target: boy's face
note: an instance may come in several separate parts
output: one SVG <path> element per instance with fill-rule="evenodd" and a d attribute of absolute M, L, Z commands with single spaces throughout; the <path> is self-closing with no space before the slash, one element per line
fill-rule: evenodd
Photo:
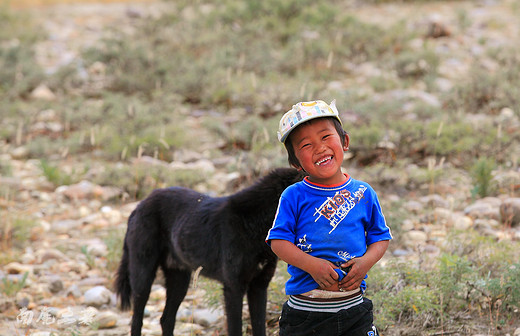
<path fill-rule="evenodd" d="M 348 148 L 349 142 L 349 137 L 345 134 L 345 145 L 343 146 L 340 136 L 337 132 L 332 121 L 325 118 L 319 118 L 298 126 L 290 135 L 292 145 L 296 156 L 301 166 L 295 168 L 303 168 L 309 175 L 309 180 L 315 183 L 325 185 L 336 185 L 345 181 L 345 176 L 341 170 L 341 166 L 343 161 L 344 153 Z"/>

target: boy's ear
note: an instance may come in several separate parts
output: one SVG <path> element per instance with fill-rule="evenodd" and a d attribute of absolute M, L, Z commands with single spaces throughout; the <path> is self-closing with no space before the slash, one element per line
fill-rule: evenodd
<path fill-rule="evenodd" d="M 350 139 L 348 133 L 345 132 L 345 141 L 344 148 L 343 146 L 344 151 L 347 151 L 349 148 Z"/>

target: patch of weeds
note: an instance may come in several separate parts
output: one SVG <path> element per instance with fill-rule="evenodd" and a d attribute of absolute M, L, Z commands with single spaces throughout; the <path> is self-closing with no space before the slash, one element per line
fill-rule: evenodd
<path fill-rule="evenodd" d="M 427 50 L 420 52 L 413 51 L 408 52 L 404 52 L 398 55 L 395 62 L 395 66 L 398 76 L 402 78 L 410 78 L 417 79 L 425 77 L 427 75 L 435 75 L 439 64 L 439 57 L 434 52 Z"/>
<path fill-rule="evenodd" d="M 7 3 L 4 2 L 0 4 L 0 96 L 5 95 L 6 97 L 15 98 L 23 96 L 43 81 L 44 75 L 42 70 L 35 61 L 34 43 L 43 36 L 42 30 L 35 24 L 35 20 L 25 13 L 12 11 Z"/>
<path fill-rule="evenodd" d="M 40 162 L 40 166 L 42 170 L 43 174 L 49 182 L 53 183 L 55 186 L 68 185 L 73 184 L 74 180 L 73 176 L 65 172 L 58 167 L 51 164 L 46 160 L 42 159 Z"/>
<path fill-rule="evenodd" d="M 236 154 L 236 159 L 228 167 L 229 171 L 234 171 L 239 172 L 243 179 L 235 185 L 233 186 L 233 190 L 228 190 L 229 192 L 240 189 L 243 183 L 249 185 L 256 179 L 266 174 L 271 170 L 277 167 L 283 167 L 288 166 L 287 155 L 284 151 L 286 150 L 280 147 L 277 149 L 273 149 L 269 151 L 265 151 L 260 155 L 251 151 L 241 151 Z"/>
<path fill-rule="evenodd" d="M 402 246 L 403 240 L 403 231 L 402 227 L 404 221 L 410 217 L 410 213 L 402 206 L 404 202 L 400 201 L 390 203 L 382 205 L 384 212 L 387 225 L 391 228 L 393 237 L 392 244 L 394 246 Z"/>
<path fill-rule="evenodd" d="M 197 287 L 202 289 L 206 292 L 203 297 L 204 304 L 208 306 L 211 309 L 216 309 L 223 306 L 223 287 L 221 283 L 215 280 L 203 277 L 204 276 L 199 276 L 197 280 Z"/>
<path fill-rule="evenodd" d="M 16 11 L 10 8 L 9 1 L 2 1 L 0 4 L 0 41 L 18 40 L 22 43 L 33 43 L 44 37 L 44 31 L 38 26 L 37 22 L 28 12 L 20 11 Z"/>
<path fill-rule="evenodd" d="M 1 160 L 0 163 L 0 176 L 12 176 L 12 167 L 8 161 Z"/>
<path fill-rule="evenodd" d="M 25 287 L 27 278 L 28 276 L 28 272 L 25 272 L 21 279 L 17 281 L 12 280 L 8 279 L 8 277 L 7 276 L 3 278 L 1 283 L 0 286 L 0 293 L 2 293 L 9 297 L 16 295 L 17 293 Z"/>
<path fill-rule="evenodd" d="M 382 139 L 384 135 L 384 127 L 380 122 L 376 120 L 372 120 L 369 124 L 362 127 L 352 127 L 347 130 L 350 136 L 352 143 L 351 148 L 354 150 L 358 150 L 358 149 L 362 151 L 376 148 L 379 143 Z"/>
<path fill-rule="evenodd" d="M 107 247 L 107 253 L 106 257 L 107 263 L 106 270 L 112 275 L 117 269 L 122 256 L 123 246 L 124 241 L 125 231 L 121 230 L 111 230 L 107 236 L 103 240 Z"/>
<path fill-rule="evenodd" d="M 398 80 L 394 78 L 384 75 L 380 75 L 382 76 L 371 76 L 368 78 L 368 82 L 375 92 L 383 92 L 392 90 L 396 89 L 400 87 L 400 84 Z"/>
<path fill-rule="evenodd" d="M 271 134 L 265 126 L 265 121 L 257 116 L 252 116 L 250 117 L 245 117 L 241 122 L 231 121 L 228 123 L 224 123 L 218 118 L 207 118 L 204 122 L 205 126 L 210 129 L 215 133 L 216 137 L 224 140 L 225 144 L 224 150 L 244 150 L 248 151 L 253 150 L 253 145 L 258 152 L 265 146 L 272 146 Z"/>
<path fill-rule="evenodd" d="M 97 113 L 91 113 L 86 109 L 77 113 L 83 115 L 85 119 L 76 119 L 75 124 L 82 128 L 84 134 L 83 143 L 90 150 L 100 151 L 106 157 L 110 159 L 125 159 L 142 155 L 147 155 L 170 161 L 173 149 L 187 146 L 186 131 L 182 117 L 184 110 L 175 103 L 165 98 L 149 103 L 137 97 L 126 97 L 120 94 L 107 94 L 102 106 L 97 107 Z M 171 111 L 171 107 L 163 104 L 175 104 L 175 110 Z M 87 120 L 88 128 L 80 126 Z"/>
<path fill-rule="evenodd" d="M 3 218 L 0 222 L 0 246 L 2 250 L 8 250 L 12 247 L 21 248 L 26 244 L 30 237 L 31 229 L 36 225 L 35 221 L 27 217 L 10 214 L 6 211 L 0 211 L 0 218 Z"/>
<path fill-rule="evenodd" d="M 478 196 L 482 198 L 489 196 L 492 192 L 492 183 L 493 176 L 492 172 L 497 168 L 495 161 L 493 158 L 482 157 L 476 160 L 470 170 L 470 172 L 473 182 L 474 186 L 472 190 L 472 196 Z"/>
<path fill-rule="evenodd" d="M 378 59 L 383 55 L 393 56 L 391 50 L 397 47 L 401 48 L 412 36 L 403 21 L 386 30 L 359 20 L 349 12 L 342 9 L 337 3 L 305 1 L 306 6 L 302 6 L 301 1 L 268 1 L 229 2 L 207 1 L 213 7 L 210 13 L 199 12 L 199 19 L 188 22 L 182 15 L 171 14 L 169 19 L 146 20 L 130 39 L 121 32 L 117 32 L 117 38 L 106 41 L 102 46 L 89 49 L 83 56 L 88 66 L 96 61 L 105 64 L 108 81 L 105 91 L 127 95 L 138 95 L 148 99 L 166 94 L 178 96 L 183 103 L 196 104 L 205 108 L 261 106 L 265 101 L 292 102 L 301 97 L 292 98 L 287 84 L 295 82 L 294 86 L 302 86 L 302 80 L 294 81 L 295 77 L 311 78 L 308 85 L 317 87 L 299 96 L 315 95 L 326 91 L 327 84 L 338 77 L 338 73 L 347 72 L 343 64 Z M 196 6 L 190 6 L 195 13 L 200 9 Z"/>
<path fill-rule="evenodd" d="M 447 98 L 448 107 L 453 107 L 453 110 L 463 110 L 469 113 L 482 113 L 496 115 L 505 106 L 517 111 L 520 105 L 520 99 L 516 93 L 517 89 L 520 84 L 520 61 L 518 58 L 518 51 L 513 48 L 507 49 L 499 48 L 501 49 L 492 49 L 488 53 L 498 64 L 497 70 L 491 72 L 483 67 L 475 66 L 471 69 L 466 79 L 458 83 Z"/>
<path fill-rule="evenodd" d="M 384 330 L 403 323 L 431 331 L 453 329 L 462 323 L 456 319 L 460 314 L 487 315 L 494 325 L 506 327 L 500 322 L 511 320 L 518 308 L 518 300 L 520 293 L 520 282 L 518 278 L 520 266 L 514 252 L 505 253 L 511 256 L 500 260 L 501 251 L 505 248 L 511 250 L 519 247 L 517 243 L 506 242 L 496 245 L 496 241 L 467 232 L 461 233 L 451 232 L 449 242 L 436 260 L 421 258 L 417 263 L 392 259 L 385 265 L 376 265 L 369 275 L 369 287 L 366 294 L 375 301 L 375 314 L 378 326 Z"/>
<path fill-rule="evenodd" d="M 92 179 L 95 184 L 119 187 L 133 199 L 141 199 L 148 195 L 153 189 L 175 186 L 182 186 L 192 188 L 198 183 L 202 182 L 206 179 L 198 170 L 186 169 L 185 170 L 179 169 L 172 170 L 167 164 L 161 165 L 154 165 L 137 163 L 131 166 L 121 164 L 111 165 L 107 165 L 103 172 Z"/>
<path fill-rule="evenodd" d="M 152 52 L 146 40 L 137 38 L 136 39 L 122 38 L 114 38 L 106 40 L 102 48 L 91 48 L 85 51 L 83 57 L 89 65 L 97 61 L 101 62 L 107 65 L 108 80 L 106 85 L 108 90 L 119 93 L 144 95 L 151 97 L 152 91 L 163 82 L 166 74 L 161 68 L 158 62 L 156 54 Z"/>
<path fill-rule="evenodd" d="M 86 245 L 82 245 L 80 251 L 81 249 L 81 253 L 85 256 L 86 260 L 86 264 L 88 265 L 90 269 L 94 269 L 96 265 L 95 260 L 95 256 L 94 256 L 88 251 L 88 247 Z"/>
<path fill-rule="evenodd" d="M 268 293 L 268 302 L 275 306 L 271 308 L 277 312 L 281 312 L 282 306 L 287 299 L 285 292 L 285 282 L 289 279 L 289 275 L 287 272 L 287 263 L 279 259 L 275 274 L 269 284 Z"/>
<path fill-rule="evenodd" d="M 374 306 L 375 323 L 380 329 L 385 330 L 400 323 L 421 323 L 425 317 L 434 314 L 438 311 L 438 301 L 433 291 L 427 287 L 427 274 L 415 268 L 402 263 L 391 262 L 383 268 L 377 265 L 370 271 L 368 281 L 367 295 L 375 303 Z"/>
<path fill-rule="evenodd" d="M 457 21 L 458 25 L 463 32 L 470 28 L 473 22 L 472 21 L 469 14 L 468 14 L 467 10 L 463 9 L 457 9 L 456 14 Z"/>
<path fill-rule="evenodd" d="M 33 89 L 44 80 L 44 75 L 41 69 L 34 60 L 35 56 L 34 52 L 29 45 L 15 45 L 10 47 L 4 47 L 0 46 L 0 94 L 5 94 L 5 96 L 13 98 L 24 96 L 28 94 Z"/>
<path fill-rule="evenodd" d="M 497 326 L 502 325 L 504 321 L 510 320 L 514 314 L 520 307 L 520 282 L 519 278 L 520 272 L 520 263 L 516 263 L 505 269 L 501 276 L 494 276 L 489 273 L 483 275 L 477 279 L 469 283 L 471 290 L 471 295 L 476 297 L 475 304 L 479 306 L 481 311 L 489 315 L 491 321 Z"/>
<path fill-rule="evenodd" d="M 426 150 L 433 155 L 448 156 L 475 151 L 480 142 L 480 137 L 474 137 L 475 129 L 469 124 L 463 121 L 451 120 L 447 122 L 435 120 L 426 125 L 425 133 L 427 146 L 426 145 Z"/>

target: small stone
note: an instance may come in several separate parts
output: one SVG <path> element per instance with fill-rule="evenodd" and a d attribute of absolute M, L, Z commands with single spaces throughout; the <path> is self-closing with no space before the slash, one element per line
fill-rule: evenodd
<path fill-rule="evenodd" d="M 75 283 L 68 288 L 66 292 L 66 296 L 72 296 L 76 298 L 81 297 L 82 293 L 78 286 Z"/>
<path fill-rule="evenodd" d="M 463 231 L 468 229 L 472 227 L 473 225 L 473 220 L 471 217 L 467 216 L 455 215 L 452 220 L 453 220 L 453 227 L 458 230 Z"/>
<path fill-rule="evenodd" d="M 23 292 L 17 292 L 15 300 L 17 307 L 21 308 L 30 306 L 30 304 L 34 302 L 33 298 L 30 294 Z"/>
<path fill-rule="evenodd" d="M 24 146 L 21 146 L 14 149 L 10 152 L 11 157 L 14 159 L 18 160 L 27 158 L 29 154 L 29 152 L 28 148 Z"/>
<path fill-rule="evenodd" d="M 207 309 L 197 309 L 193 314 L 193 321 L 198 324 L 205 327 L 208 327 L 215 324 L 224 314 L 225 313 L 221 310 L 217 309 L 213 310 Z"/>
<path fill-rule="evenodd" d="M 103 286 L 96 286 L 86 291 L 84 295 L 84 304 L 88 306 L 101 307 L 102 305 L 109 304 L 111 300 L 112 293 L 108 289 Z"/>
<path fill-rule="evenodd" d="M 423 231 L 416 230 L 412 230 L 406 233 L 406 237 L 411 240 L 419 242 L 425 242 L 427 239 L 427 234 Z"/>
<path fill-rule="evenodd" d="M 44 84 L 40 84 L 39 86 L 34 89 L 31 93 L 31 98 L 40 100 L 44 100 L 51 101 L 56 99 L 56 95 L 45 85 Z"/>
<path fill-rule="evenodd" d="M 5 271 L 9 274 L 23 274 L 27 272 L 30 274 L 31 272 L 32 274 L 32 267 L 30 266 L 21 264 L 17 262 L 12 262 L 4 266 L 4 271 Z"/>
<path fill-rule="evenodd" d="M 94 322 L 100 330 L 101 329 L 106 329 L 113 328 L 117 326 L 118 319 L 118 315 L 110 311 L 107 311 L 100 313 L 95 316 Z"/>
<path fill-rule="evenodd" d="M 55 294 L 56 293 L 60 292 L 64 287 L 63 283 L 60 277 L 58 276 L 52 276 L 49 280 L 49 284 L 48 284 L 50 292 Z"/>

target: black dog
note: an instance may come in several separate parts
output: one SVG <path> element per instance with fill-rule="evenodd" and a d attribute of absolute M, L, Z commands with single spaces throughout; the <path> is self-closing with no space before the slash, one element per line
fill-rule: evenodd
<path fill-rule="evenodd" d="M 167 296 L 163 313 L 160 320 L 163 336 L 171 336 L 174 330 L 176 313 L 188 290 L 192 271 L 202 266 L 201 274 L 219 281 L 223 284 L 225 308 L 229 336 L 242 336 L 242 318 L 243 296 L 247 293 L 253 336 L 264 336 L 268 285 L 276 269 L 277 259 L 265 242 L 265 238 L 273 222 L 280 195 L 285 188 L 303 178 L 296 169 L 278 168 L 252 186 L 232 195 L 224 197 L 211 197 L 186 188 L 175 187 L 155 190 L 139 204 L 129 217 L 122 258 L 116 277 L 116 290 L 121 299 L 121 309 L 129 309 L 132 297 L 133 313 L 131 331 L 132 336 L 141 335 L 144 308 L 159 266 L 164 273 Z"/>

